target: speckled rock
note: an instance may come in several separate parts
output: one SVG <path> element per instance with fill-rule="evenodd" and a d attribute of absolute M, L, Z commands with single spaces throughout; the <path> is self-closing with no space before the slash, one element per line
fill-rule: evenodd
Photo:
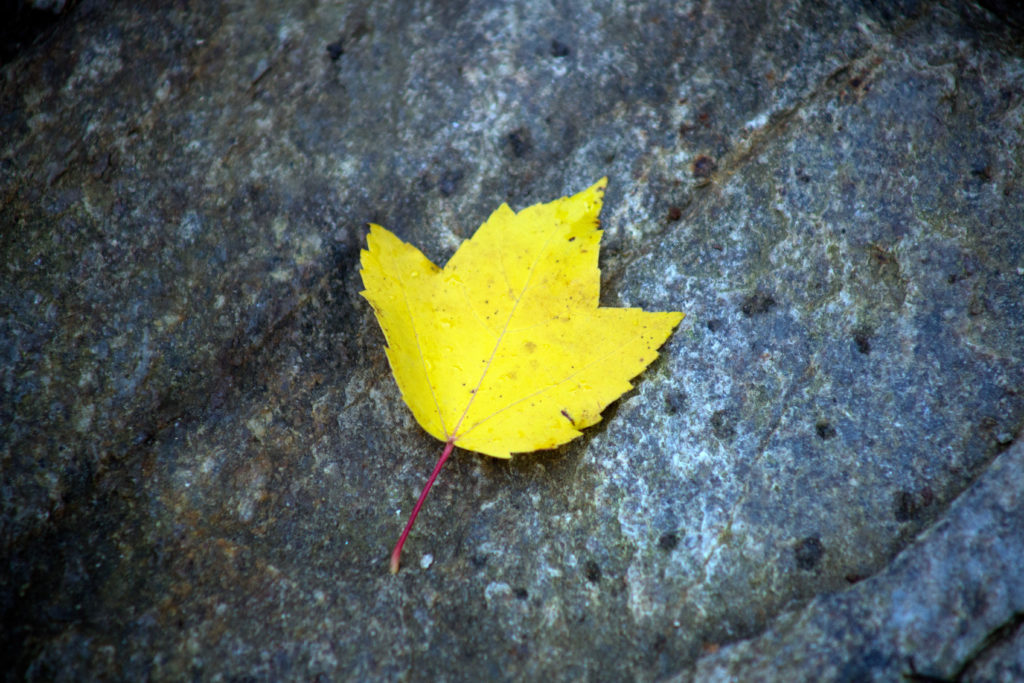
<path fill-rule="evenodd" d="M 1013 681 L 1024 677 L 1021 640 L 1024 611 L 1024 506 L 1024 444 L 1019 443 L 996 459 L 984 474 L 951 507 L 946 515 L 877 575 L 844 592 L 816 598 L 803 610 L 781 616 L 767 632 L 753 639 L 727 647 L 699 660 L 697 681 L 800 680 L 813 670 L 818 680 L 901 680 L 917 675 L 927 680 Z"/>
<path fill-rule="evenodd" d="M 0 650 L 11 679 L 486 680 L 490 679 L 651 680 L 737 670 L 754 655 L 783 663 L 799 617 L 863 592 L 894 595 L 914 548 L 949 543 L 923 590 L 903 595 L 907 610 L 876 610 L 880 621 L 921 614 L 934 590 L 997 602 L 1011 579 L 995 560 L 966 576 L 956 564 L 973 546 L 950 530 L 997 504 L 970 494 L 1013 461 L 1024 416 L 1024 58 L 1019 23 L 999 6 L 948 9 L 940 3 L 563 3 L 556 6 L 499 2 L 175 4 L 157 7 L 82 1 L 57 26 L 0 69 L 0 354 Z M 446 466 L 407 545 L 403 572 L 389 576 L 386 557 L 441 447 L 414 424 L 389 374 L 379 330 L 359 292 L 358 255 L 367 221 L 382 223 L 441 263 L 502 200 L 517 208 L 583 189 L 604 174 L 611 178 L 604 211 L 603 302 L 688 313 L 658 360 L 597 427 L 566 448 L 500 462 L 459 451 Z M 965 610 L 942 625 L 963 634 L 953 647 L 917 653 L 915 643 L 875 643 L 889 631 L 864 629 L 843 671 L 912 673 L 906 653 L 920 672 L 1012 672 L 1019 662 L 1020 620 L 975 619 Z M 823 610 L 815 628 L 834 634 L 853 614 Z"/>

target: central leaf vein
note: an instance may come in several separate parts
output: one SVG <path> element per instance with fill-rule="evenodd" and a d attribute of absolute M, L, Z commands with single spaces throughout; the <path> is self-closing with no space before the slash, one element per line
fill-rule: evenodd
<path fill-rule="evenodd" d="M 480 389 L 509 330 L 511 323 L 517 312 L 519 305 L 525 297 L 537 267 L 546 253 L 553 237 L 553 233 L 549 233 L 547 239 L 539 251 L 538 255 L 528 269 L 528 274 L 521 290 L 514 300 L 513 305 L 507 317 L 489 358 L 485 364 L 475 388 L 471 391 L 471 397 L 451 434 L 457 439 L 462 423 L 469 412 L 474 402 L 480 393 Z M 504 276 L 511 292 L 513 291 L 506 275 Z M 504 258 L 502 260 L 502 269 L 505 273 Z M 502 249 L 503 254 L 507 250 Z"/>

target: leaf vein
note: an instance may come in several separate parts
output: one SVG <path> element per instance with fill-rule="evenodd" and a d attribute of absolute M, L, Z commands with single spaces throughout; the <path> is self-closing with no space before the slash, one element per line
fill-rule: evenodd
<path fill-rule="evenodd" d="M 520 404 L 546 392 L 554 389 L 566 383 L 593 366 L 603 363 L 612 357 L 619 354 L 642 338 L 638 335 L 607 354 L 594 360 L 557 382 L 545 386 L 530 394 L 510 403 L 504 407 L 485 417 L 471 426 L 459 436 L 464 437 L 477 427 Z"/>
<path fill-rule="evenodd" d="M 456 439 L 460 436 L 458 433 L 463 421 L 468 414 L 474 402 L 480 393 L 480 388 L 485 380 L 501 345 L 509 330 L 512 320 L 515 316 L 520 304 L 525 297 L 536 269 L 552 240 L 554 231 L 551 231 L 530 267 L 524 284 L 511 309 L 478 381 L 471 393 L 471 397 L 452 432 Z M 502 258 L 502 268 L 504 272 L 504 262 Z M 513 289 L 509 283 L 509 290 Z"/>
<path fill-rule="evenodd" d="M 401 291 L 407 315 L 409 319 L 415 340 L 421 367 L 423 368 L 427 386 L 430 392 L 446 441 L 451 435 L 447 429 L 444 418 L 430 375 L 420 339 L 419 330 L 416 323 L 416 318 L 413 314 L 412 309 L 408 297 L 406 286 L 406 281 L 402 274 L 398 273 L 398 279 L 401 284 Z"/>

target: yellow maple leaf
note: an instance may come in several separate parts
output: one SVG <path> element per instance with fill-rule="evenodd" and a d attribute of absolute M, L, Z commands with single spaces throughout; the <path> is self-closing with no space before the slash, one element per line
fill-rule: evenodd
<path fill-rule="evenodd" d="M 364 296 L 371 304 L 387 341 L 386 355 L 402 395 L 418 423 L 446 446 L 391 556 L 391 571 L 397 571 L 400 550 L 432 483 L 454 446 L 504 459 L 512 453 L 554 448 L 579 436 L 582 429 L 600 421 L 602 410 L 632 386 L 629 382 L 657 357 L 657 352 L 684 314 L 599 306 L 599 214 L 607 178 L 603 178 L 584 192 L 514 212 L 503 203 L 468 241 L 464 242 L 442 270 L 435 266 L 418 249 L 372 223 L 361 259 Z"/>

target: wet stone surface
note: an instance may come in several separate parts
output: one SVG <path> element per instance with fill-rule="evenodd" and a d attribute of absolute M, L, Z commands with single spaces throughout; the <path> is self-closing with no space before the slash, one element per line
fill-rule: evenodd
<path fill-rule="evenodd" d="M 1024 415 L 1024 60 L 1019 19 L 999 2 L 952 10 L 939 3 L 806 3 L 771 9 L 760 3 L 343 3 L 174 4 L 162 8 L 83 1 L 62 7 L 56 22 L 0 65 L 0 608 L 3 669 L 10 679 L 392 680 L 673 680 L 897 678 L 909 674 L 987 680 L 1019 676 L 1024 552 L 1020 433 Z M 389 373 L 380 331 L 359 291 L 358 260 L 368 221 L 383 224 L 441 264 L 503 200 L 517 209 L 583 189 L 605 174 L 602 302 L 688 313 L 655 362 L 599 424 L 568 446 L 503 462 L 456 450 L 430 495 L 394 577 L 386 558 L 441 448 L 414 423 Z"/>

